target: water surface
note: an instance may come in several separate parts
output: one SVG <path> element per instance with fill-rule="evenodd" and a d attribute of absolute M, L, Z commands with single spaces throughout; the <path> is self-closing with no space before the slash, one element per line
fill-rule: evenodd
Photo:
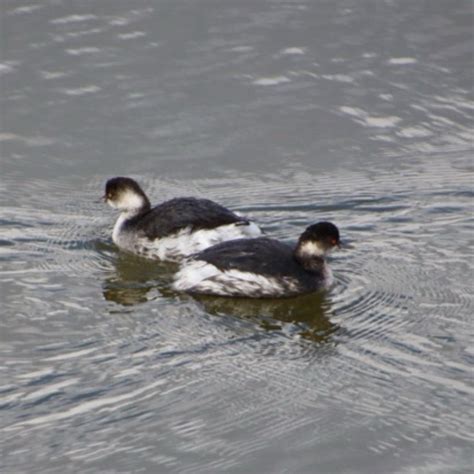
<path fill-rule="evenodd" d="M 58 472 L 408 473 L 472 472 L 473 255 L 472 66 L 472 5 L 468 2 L 422 2 L 284 1 L 66 2 L 48 0 L 40 3 L 4 1 L 1 8 L 2 45 L 0 63 L 1 96 L 0 275 L 2 314 L 0 321 L 0 471 L 5 472 Z M 174 293 L 169 285 L 177 266 L 150 262 L 119 252 L 109 238 L 116 214 L 99 202 L 105 180 L 118 174 L 137 178 L 154 202 L 181 195 L 207 196 L 256 219 L 270 236 L 293 242 L 307 225 L 323 218 L 336 222 L 348 246 L 330 259 L 336 282 L 331 291 L 285 300 L 194 298 Z"/>

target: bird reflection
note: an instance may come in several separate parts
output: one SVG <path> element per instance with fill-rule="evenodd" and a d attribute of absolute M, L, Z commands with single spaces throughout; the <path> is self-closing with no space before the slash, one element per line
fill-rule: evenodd
<path fill-rule="evenodd" d="M 166 262 L 152 261 L 129 254 L 119 253 L 115 262 L 115 272 L 103 282 L 103 296 L 107 301 L 111 301 L 124 306 L 131 306 L 147 302 L 154 299 L 158 295 L 167 293 L 167 289 L 173 275 L 177 268 L 176 264 Z"/>
<path fill-rule="evenodd" d="M 201 304 L 208 313 L 215 315 L 231 315 L 241 318 L 254 320 L 265 330 L 280 330 L 291 327 L 292 332 L 315 342 L 329 342 L 332 338 L 334 333 L 339 329 L 338 325 L 331 322 L 328 316 L 331 311 L 330 301 L 325 292 L 319 292 L 293 298 L 277 299 L 255 299 L 202 296 L 194 297 Z"/>

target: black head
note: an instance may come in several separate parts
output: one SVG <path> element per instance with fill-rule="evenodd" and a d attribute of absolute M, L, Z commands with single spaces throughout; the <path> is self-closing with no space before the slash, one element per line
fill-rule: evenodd
<path fill-rule="evenodd" d="M 128 212 L 135 210 L 139 210 L 148 209 L 150 206 L 149 200 L 144 192 L 136 181 L 127 177 L 114 177 L 106 182 L 104 200 L 112 207 Z"/>
<path fill-rule="evenodd" d="M 340 237 L 338 228 L 333 224 L 329 222 L 319 222 L 308 227 L 302 234 L 299 239 L 297 246 L 297 254 L 302 257 L 319 257 L 323 256 L 336 247 L 340 247 Z"/>

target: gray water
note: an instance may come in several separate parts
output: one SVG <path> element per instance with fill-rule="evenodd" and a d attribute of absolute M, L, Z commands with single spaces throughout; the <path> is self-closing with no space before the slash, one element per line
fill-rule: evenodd
<path fill-rule="evenodd" d="M 241 0 L 111 1 L 3 0 L 1 10 L 0 337 L 0 469 L 1 473 L 136 472 L 161 473 L 464 473 L 473 469 L 473 202 L 473 8 L 469 1 Z M 339 225 L 346 247 L 330 259 L 336 282 L 331 291 L 287 300 L 196 299 L 175 293 L 168 287 L 176 266 L 148 262 L 119 252 L 110 240 L 115 213 L 99 202 L 105 180 L 118 174 L 137 178 L 155 203 L 180 195 L 206 196 L 256 219 L 269 235 L 292 242 L 308 224 L 327 218 Z"/>

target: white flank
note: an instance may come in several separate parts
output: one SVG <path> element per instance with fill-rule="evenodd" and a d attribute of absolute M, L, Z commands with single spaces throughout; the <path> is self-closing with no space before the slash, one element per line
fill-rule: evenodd
<path fill-rule="evenodd" d="M 178 291 L 227 296 L 268 297 L 282 296 L 289 293 L 297 292 L 297 284 L 287 280 L 281 282 L 274 278 L 233 269 L 232 270 L 222 271 L 213 265 L 204 261 L 197 260 L 184 263 L 181 269 L 176 275 L 173 285 L 174 289 Z"/>
<path fill-rule="evenodd" d="M 192 232 L 189 227 L 183 229 L 177 233 L 163 238 L 151 240 L 145 237 L 139 237 L 131 231 L 127 232 L 122 232 L 123 223 L 130 217 L 126 214 L 122 214 L 117 221 L 114 228 L 112 237 L 115 244 L 124 249 L 149 258 L 156 258 L 162 260 L 178 260 L 184 257 L 201 251 L 215 244 L 229 240 L 257 237 L 261 235 L 261 231 L 257 225 L 252 222 L 248 225 L 236 224 L 231 224 L 211 229 L 204 229 Z"/>
<path fill-rule="evenodd" d="M 192 232 L 187 227 L 176 234 L 152 241 L 144 242 L 140 244 L 148 248 L 148 255 L 151 257 L 157 257 L 162 260 L 175 260 L 201 251 L 220 242 L 242 238 L 255 237 L 261 235 L 261 231 L 253 222 L 249 225 L 243 225 L 231 224 L 211 229 L 204 229 Z"/>
<path fill-rule="evenodd" d="M 186 291 L 196 287 L 203 281 L 216 276 L 220 274 L 220 270 L 215 266 L 203 261 L 196 260 L 185 263 L 181 270 L 175 275 L 174 288 L 180 291 Z"/>

